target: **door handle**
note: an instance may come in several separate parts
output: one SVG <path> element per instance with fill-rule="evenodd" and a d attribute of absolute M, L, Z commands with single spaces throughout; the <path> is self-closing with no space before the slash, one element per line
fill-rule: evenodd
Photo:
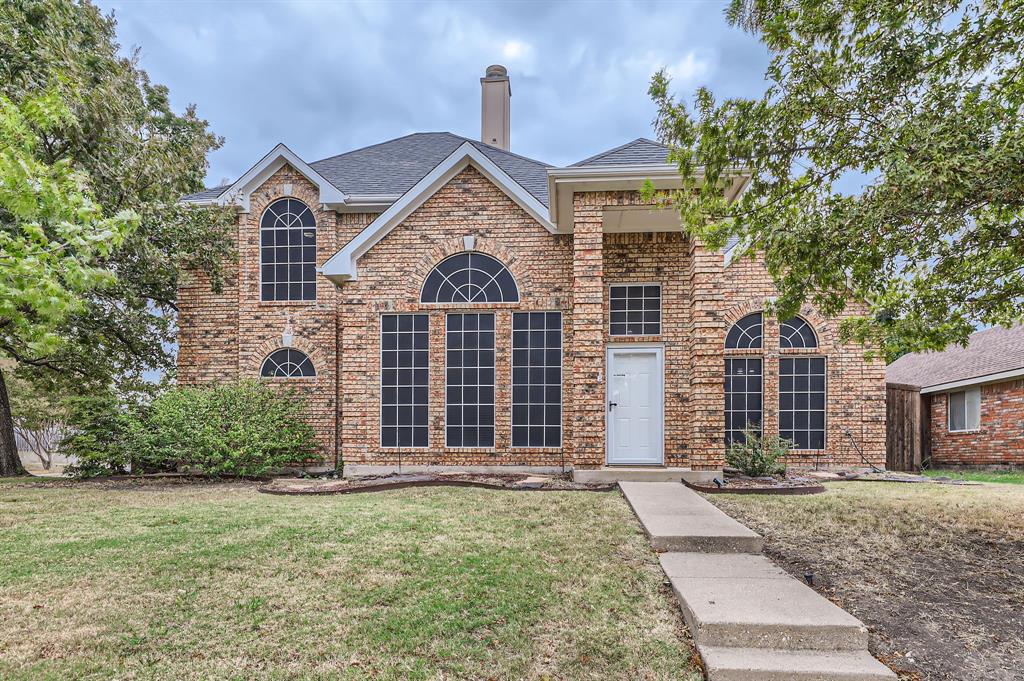
<path fill-rule="evenodd" d="M 617 402 L 609 402 L 609 411 L 613 410 L 617 405 Z"/>

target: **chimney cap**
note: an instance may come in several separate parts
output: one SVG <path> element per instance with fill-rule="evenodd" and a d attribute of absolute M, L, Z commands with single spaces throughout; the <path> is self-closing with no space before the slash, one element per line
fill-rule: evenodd
<path fill-rule="evenodd" d="M 508 76 L 506 67 L 499 65 L 489 65 L 485 72 L 485 78 L 491 78 L 498 79 L 507 78 Z"/>

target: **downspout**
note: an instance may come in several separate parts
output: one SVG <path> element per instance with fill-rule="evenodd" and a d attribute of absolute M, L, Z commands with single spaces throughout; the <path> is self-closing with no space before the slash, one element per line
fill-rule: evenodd
<path fill-rule="evenodd" d="M 341 462 L 340 452 L 341 438 L 340 432 L 341 420 L 341 406 L 340 383 L 341 364 L 340 319 L 338 299 L 341 292 L 341 286 L 336 286 L 336 293 L 334 309 L 335 319 L 335 366 L 334 370 L 335 376 L 335 403 L 334 416 L 335 438 L 334 467 L 335 473 L 343 476 L 343 467 L 339 473 Z"/>

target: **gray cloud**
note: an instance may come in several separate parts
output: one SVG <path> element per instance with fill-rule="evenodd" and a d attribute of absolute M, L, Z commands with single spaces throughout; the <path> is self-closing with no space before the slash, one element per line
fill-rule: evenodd
<path fill-rule="evenodd" d="M 725 24 L 722 2 L 588 2 L 440 3 L 99 1 L 101 7 L 117 16 L 119 40 L 125 48 L 141 47 L 141 63 L 155 81 L 168 85 L 176 109 L 193 102 L 227 144 L 212 156 L 208 184 L 239 176 L 279 141 L 310 161 L 416 131 L 448 131 L 474 138 L 479 134 L 479 79 L 488 63 L 506 64 L 512 80 L 512 150 L 553 164 L 567 164 L 640 136 L 652 136 L 653 107 L 645 91 L 651 74 L 662 65 L 671 68 L 678 91 L 687 95 L 703 84 L 725 95 L 757 95 L 762 89 L 767 53 L 754 38 Z"/>

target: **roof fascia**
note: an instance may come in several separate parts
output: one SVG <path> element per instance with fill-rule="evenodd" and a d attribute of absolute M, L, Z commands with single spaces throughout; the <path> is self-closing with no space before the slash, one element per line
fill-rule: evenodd
<path fill-rule="evenodd" d="M 321 272 L 328 278 L 336 283 L 358 278 L 356 261 L 456 175 L 471 164 L 520 206 L 549 232 L 556 233 L 555 226 L 547 219 L 547 208 L 472 144 L 465 142 L 454 151 L 396 201 L 323 265 Z"/>
<path fill-rule="evenodd" d="M 1011 379 L 1024 377 L 1024 368 L 1018 368 L 1001 372 L 968 378 L 956 381 L 947 382 L 921 388 L 920 393 L 927 394 L 945 392 L 978 385 L 1002 382 Z"/>
<path fill-rule="evenodd" d="M 246 213 L 250 211 L 250 196 L 252 191 L 261 185 L 283 166 L 289 164 L 319 188 L 319 203 L 329 208 L 338 208 L 344 205 L 347 199 L 346 195 L 300 158 L 283 143 L 279 143 L 267 154 L 234 183 L 218 196 L 207 200 L 187 202 L 199 205 L 231 205 Z"/>

